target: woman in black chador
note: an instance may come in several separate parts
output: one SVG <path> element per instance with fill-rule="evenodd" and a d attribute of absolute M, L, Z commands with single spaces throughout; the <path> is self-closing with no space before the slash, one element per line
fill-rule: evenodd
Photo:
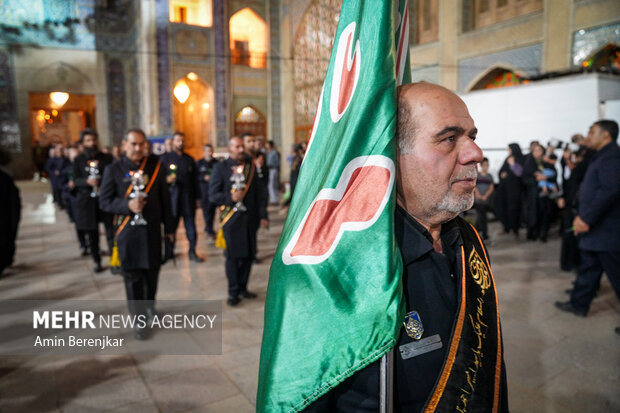
<path fill-rule="evenodd" d="M 505 233 L 512 231 L 517 237 L 519 229 L 523 187 L 521 177 L 523 170 L 524 157 L 518 144 L 512 142 L 507 149 L 509 154 L 499 172 L 500 181 L 495 196 L 495 209 L 496 215 L 503 225 Z"/>

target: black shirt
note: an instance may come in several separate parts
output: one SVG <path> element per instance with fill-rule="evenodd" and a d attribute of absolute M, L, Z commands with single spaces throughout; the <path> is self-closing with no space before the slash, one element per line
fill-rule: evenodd
<path fill-rule="evenodd" d="M 394 353 L 394 369 L 395 373 L 394 388 L 394 412 L 421 412 L 439 377 L 449 345 L 451 333 L 458 305 L 457 281 L 460 281 L 462 270 L 457 262 L 457 252 L 462 242 L 458 225 L 452 220 L 442 225 L 441 237 L 443 253 L 439 253 L 434 250 L 432 237 L 426 229 L 401 208 L 397 206 L 395 216 L 395 234 L 403 260 L 403 290 L 405 297 L 407 312 L 414 310 L 418 312 L 424 328 L 423 339 L 439 333 L 443 344 L 442 348 L 405 360 L 401 357 L 398 347 L 413 341 L 402 328 Z M 311 412 L 379 412 L 379 362 L 375 362 L 358 372 L 311 405 L 306 411 Z"/>

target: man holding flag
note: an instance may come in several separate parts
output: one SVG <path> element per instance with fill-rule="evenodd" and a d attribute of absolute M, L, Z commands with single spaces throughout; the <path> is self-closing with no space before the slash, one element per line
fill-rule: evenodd
<path fill-rule="evenodd" d="M 397 85 L 408 81 L 408 17 L 406 1 L 401 1 L 397 13 L 393 13 L 390 1 L 344 1 L 309 147 L 299 179 L 299 190 L 294 198 L 270 272 L 257 400 L 257 412 L 337 411 L 362 412 L 393 411 L 411 412 L 508 411 L 500 325 L 495 287 L 487 253 L 475 229 L 456 216 L 472 206 L 477 166 L 483 155 L 474 141 L 477 131 L 463 101 L 447 89 L 431 84 L 406 85 L 397 90 Z M 392 350 L 394 372 L 376 361 Z"/>

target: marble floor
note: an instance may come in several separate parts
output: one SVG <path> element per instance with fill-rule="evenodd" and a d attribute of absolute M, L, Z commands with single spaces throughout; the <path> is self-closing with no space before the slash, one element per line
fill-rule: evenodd
<path fill-rule="evenodd" d="M 200 264 L 189 262 L 186 256 L 187 243 L 181 226 L 178 233 L 177 265 L 167 264 L 161 270 L 158 300 L 219 300 L 223 302 L 222 355 L 188 356 L 0 356 L 0 412 L 154 412 L 171 413 L 228 412 L 241 413 L 254 411 L 264 304 L 269 267 L 284 219 L 274 208 L 270 229 L 259 232 L 259 263 L 253 267 L 250 289 L 258 293 L 258 299 L 244 301 L 236 308 L 226 307 L 226 284 L 223 254 L 201 233 L 197 251 L 208 260 Z M 489 249 L 499 294 L 509 386 L 511 412 L 620 412 L 620 336 L 613 332 L 620 323 L 620 305 L 606 277 L 586 319 L 557 311 L 552 302 L 566 299 L 565 290 L 571 286 L 573 274 L 559 272 L 558 264 L 560 241 L 555 233 L 546 244 L 521 241 L 500 233 L 497 223 L 491 223 L 492 241 Z M 20 181 L 23 206 L 15 266 L 0 276 L 0 300 L 32 299 L 51 300 L 87 299 L 124 300 L 122 279 L 107 272 L 94 274 L 90 259 L 80 257 L 74 232 L 64 212 L 55 209 L 44 184 Z M 198 213 L 198 227 L 202 228 L 202 219 Z"/>

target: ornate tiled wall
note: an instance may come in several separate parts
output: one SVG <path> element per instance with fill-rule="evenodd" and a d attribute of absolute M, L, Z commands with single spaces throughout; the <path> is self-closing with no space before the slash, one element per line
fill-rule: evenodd
<path fill-rule="evenodd" d="M 602 47 L 609 43 L 620 44 L 620 22 L 585 30 L 579 30 L 573 34 L 572 58 L 571 60 L 573 65 L 580 66 L 585 59 Z"/>
<path fill-rule="evenodd" d="M 226 32 L 228 26 L 226 17 L 224 0 L 213 0 L 213 24 L 214 38 L 215 60 L 215 95 L 216 111 L 216 138 L 217 146 L 227 146 L 228 142 L 228 137 L 227 120 L 228 116 L 227 95 L 227 84 L 226 71 L 228 51 Z"/>
<path fill-rule="evenodd" d="M 0 50 L 0 147 L 6 148 L 13 152 L 21 152 L 21 140 L 18 121 L 17 120 L 12 69 L 11 59 L 9 54 L 4 51 Z"/>
<path fill-rule="evenodd" d="M 499 64 L 506 64 L 529 75 L 535 75 L 541 73 L 542 61 L 542 44 L 536 44 L 534 45 L 475 57 L 459 60 L 459 91 L 464 91 L 467 86 L 477 77 L 492 67 Z"/>

